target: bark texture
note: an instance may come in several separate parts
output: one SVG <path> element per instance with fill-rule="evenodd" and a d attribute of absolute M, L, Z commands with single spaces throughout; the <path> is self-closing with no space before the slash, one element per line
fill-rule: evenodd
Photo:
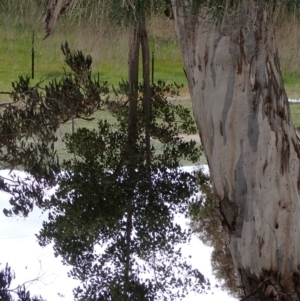
<path fill-rule="evenodd" d="M 239 13 L 235 20 L 225 21 L 222 26 L 209 27 L 200 23 L 202 19 L 183 10 L 172 1 L 177 32 L 183 57 L 193 104 L 194 113 L 209 166 L 211 178 L 224 226 L 228 232 L 230 247 L 234 262 L 238 284 L 246 300 L 300 300 L 300 217 L 299 194 L 300 185 L 299 162 L 300 153 L 298 140 L 291 119 L 287 97 L 283 84 L 274 32 L 272 11 L 248 0 L 241 7 Z"/>

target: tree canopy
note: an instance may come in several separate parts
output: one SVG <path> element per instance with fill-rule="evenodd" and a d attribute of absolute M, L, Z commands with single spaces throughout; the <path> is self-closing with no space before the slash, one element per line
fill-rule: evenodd
<path fill-rule="evenodd" d="M 29 78 L 21 78 L 13 84 L 12 103 L 7 105 L 2 114 L 3 138 L 10 138 L 3 141 L 3 161 L 15 163 L 11 168 L 20 166 L 29 176 L 24 180 L 18 177 L 11 183 L 3 180 L 3 189 L 13 194 L 11 201 L 12 209 L 3 211 L 6 215 L 21 214 L 27 216 L 36 204 L 49 213 L 49 220 L 44 223 L 38 238 L 42 247 L 53 241 L 55 254 L 62 256 L 63 262 L 73 267 L 70 276 L 80 280 L 83 285 L 74 291 L 75 300 L 174 300 L 182 297 L 192 290 L 201 292 L 208 283 L 198 270 L 194 270 L 181 255 L 180 244 L 190 241 L 191 232 L 182 228 L 175 220 L 177 215 L 186 213 L 191 203 L 197 202 L 196 192 L 197 188 L 195 176 L 180 169 L 182 158 L 196 163 L 202 153 L 195 141 L 186 141 L 178 135 L 195 133 L 196 127 L 188 109 L 170 103 L 168 98 L 178 96 L 178 84 L 168 85 L 161 81 L 150 86 L 150 116 L 145 115 L 143 83 L 138 85 L 136 137 L 135 143 L 128 148 L 128 129 L 131 121 L 128 112 L 130 92 L 130 84 L 123 80 L 119 88 L 114 88 L 114 101 L 109 100 L 107 83 L 101 83 L 98 76 L 91 73 L 92 58 L 79 52 L 72 52 L 65 43 L 62 47 L 66 63 L 70 70 L 59 80 L 54 80 L 43 87 L 40 83 L 32 87 Z M 66 135 L 64 141 L 71 158 L 60 163 L 56 152 L 57 130 L 60 125 L 74 118 L 93 119 L 92 113 L 114 107 L 111 111 L 116 121 L 112 124 L 105 120 L 99 120 L 97 128 L 90 130 L 84 127 L 77 129 L 75 133 Z M 55 194 L 45 199 L 44 189 L 58 185 Z M 147 128 L 151 139 L 147 140 L 145 134 Z"/>
<path fill-rule="evenodd" d="M 118 100 L 114 112 L 117 122 L 114 126 L 104 120 L 100 120 L 97 129 L 89 130 L 85 128 L 79 129 L 72 135 L 66 135 L 66 145 L 69 152 L 76 154 L 76 160 L 71 159 L 63 163 L 64 172 L 59 182 L 59 189 L 44 206 L 50 210 L 49 221 L 44 223 L 43 228 L 38 237 L 42 246 L 54 241 L 55 255 L 61 255 L 65 263 L 73 266 L 71 276 L 82 281 L 84 285 L 74 291 L 76 300 L 84 300 L 89 297 L 93 300 L 174 300 L 183 296 L 190 290 L 202 291 L 205 280 L 201 273 L 193 269 L 181 257 L 180 248 L 175 245 L 188 242 L 191 232 L 182 229 L 174 220 L 177 214 L 185 214 L 190 203 L 193 195 L 197 189 L 194 176 L 179 169 L 181 157 L 196 162 L 201 154 L 193 141 L 186 142 L 179 138 L 178 133 L 190 133 L 195 131 L 194 123 L 187 110 L 178 105 L 171 105 L 164 94 L 177 93 L 170 86 L 160 82 L 151 86 L 151 120 L 150 124 L 151 144 L 151 166 L 150 179 L 146 156 L 145 121 L 143 109 L 143 94 L 139 94 L 138 108 L 136 149 L 133 156 L 121 157 L 127 153 L 128 117 L 128 106 L 124 100 L 129 90 L 128 84 L 124 81 L 117 92 Z M 162 146 L 159 154 L 154 146 L 157 142 Z M 139 91 L 143 92 L 143 86 L 139 84 Z M 130 170 L 133 164 L 135 171 Z"/>

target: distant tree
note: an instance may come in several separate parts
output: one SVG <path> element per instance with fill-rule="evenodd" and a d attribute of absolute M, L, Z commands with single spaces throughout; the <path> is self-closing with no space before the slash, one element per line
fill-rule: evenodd
<path fill-rule="evenodd" d="M 5 268 L 0 271 L 0 300 L 3 301 L 45 301 L 41 296 L 37 297 L 38 296 L 30 297 L 30 292 L 26 290 L 25 285 L 19 285 L 15 288 L 10 288 L 12 279 L 15 279 L 15 275 L 7 263 L 5 267 Z"/>
<path fill-rule="evenodd" d="M 161 82 L 150 86 L 149 67 L 149 48 L 144 16 L 133 23 L 129 55 L 129 80 L 121 84 L 119 90 L 114 89 L 120 101 L 115 111 L 116 121 L 113 125 L 104 120 L 99 121 L 97 130 L 79 129 L 72 135 L 65 135 L 66 149 L 71 153 L 75 153 L 77 158 L 60 163 L 55 152 L 56 130 L 60 124 L 77 117 L 86 118 L 106 103 L 99 95 L 108 92 L 105 85 L 101 86 L 99 79 L 94 80 L 91 74 L 91 58 L 70 51 L 67 44 L 62 47 L 66 62 L 73 72 L 64 76 L 60 81 L 54 81 L 41 90 L 40 84 L 32 88 L 28 79 L 21 79 L 14 87 L 13 97 L 15 105 L 7 107 L 4 112 L 13 112 L 12 116 L 2 119 L 11 122 L 8 127 L 9 133 L 18 133 L 12 140 L 12 152 L 6 142 L 2 145 L 13 154 L 9 158 L 13 159 L 17 147 L 27 150 L 27 142 L 30 147 L 26 157 L 22 152 L 17 160 L 34 179 L 34 184 L 17 179 L 18 186 L 9 185 L 3 179 L 3 188 L 14 194 L 11 202 L 13 209 L 4 211 L 7 215 L 22 213 L 26 216 L 36 202 L 42 208 L 49 211 L 49 221 L 43 224 L 43 228 L 38 237 L 41 245 L 53 242 L 56 255 L 61 255 L 65 263 L 73 267 L 70 275 L 82 282 L 82 286 L 74 290 L 75 300 L 129 301 L 134 300 L 179 300 L 192 290 L 200 292 L 205 288 L 206 281 L 201 273 L 190 266 L 182 256 L 178 244 L 188 242 L 191 232 L 183 229 L 174 220 L 176 215 L 187 211 L 189 204 L 198 200 L 192 198 L 197 188 L 194 175 L 180 170 L 180 160 L 187 159 L 192 162 L 197 162 L 201 151 L 194 141 L 186 142 L 179 137 L 179 133 L 194 133 L 196 128 L 188 110 L 168 103 L 167 94 L 177 94 L 172 87 Z M 12 128 L 22 115 L 21 125 L 29 128 L 29 135 L 19 138 L 19 132 Z M 142 49 L 143 73 L 143 84 L 138 85 L 138 58 L 140 45 Z M 43 189 L 58 184 L 57 192 L 48 200 L 44 198 Z M 53 16 L 60 16 L 63 1 L 51 1 L 55 4 Z M 24 113 L 16 106 L 21 99 Z M 156 152 L 155 145 L 160 145 L 162 152 Z M 22 128 L 23 132 L 28 133 L 27 128 Z M 32 136 L 38 138 L 32 142 Z M 100 244 L 102 251 L 97 250 Z"/>
<path fill-rule="evenodd" d="M 115 112 L 118 122 L 115 129 L 105 122 L 99 122 L 98 131 L 79 130 L 75 135 L 66 137 L 69 150 L 75 152 L 79 158 L 75 163 L 71 161 L 64 166 L 67 171 L 58 192 L 49 203 L 53 210 L 39 237 L 42 245 L 54 241 L 55 251 L 63 257 L 65 262 L 74 266 L 72 276 L 88 283 L 75 291 L 75 297 L 82 301 L 89 296 L 101 300 L 150 300 L 161 298 L 172 300 L 187 292 L 187 288 L 192 288 L 191 281 L 195 276 L 199 278 L 194 284 L 194 290 L 204 281 L 203 276 L 180 260 L 180 252 L 175 249 L 176 242 L 185 242 L 188 236 L 173 220 L 175 213 L 183 212 L 183 207 L 187 208 L 188 200 L 193 195 L 194 179 L 190 174 L 177 171 L 181 157 L 189 157 L 194 161 L 199 154 L 194 148 L 195 144 L 184 143 L 178 136 L 180 128 L 183 132 L 190 133 L 192 122 L 187 111 L 180 107 L 170 106 L 164 94 L 172 88 L 161 84 L 150 87 L 149 46 L 145 21 L 150 2 L 142 1 L 124 1 L 122 5 L 111 3 L 116 9 L 110 11 L 112 18 L 117 15 L 118 19 L 130 26 L 128 65 L 128 81 L 120 86 L 129 106 L 120 106 L 120 110 Z M 63 2 L 50 1 L 53 5 L 48 7 L 48 17 L 46 23 L 46 33 L 50 34 L 63 6 Z M 139 55 L 141 45 L 142 53 L 143 84 L 138 86 Z M 104 254 L 98 256 L 94 255 L 94 247 L 100 242 L 105 246 Z M 163 154 L 156 155 L 153 143 L 156 140 L 163 145 Z M 90 194 L 92 187 L 101 187 L 99 192 Z M 184 280 L 176 277 L 176 273 L 185 273 Z M 175 121 L 183 122 L 180 126 L 174 125 Z M 176 289 L 182 290 L 181 295 L 177 295 Z"/>
<path fill-rule="evenodd" d="M 90 130 L 85 128 L 79 129 L 73 135 L 65 135 L 66 147 L 70 153 L 76 152 L 76 161 L 71 159 L 63 163 L 64 173 L 59 182 L 59 189 L 44 206 L 50 210 L 49 221 L 43 223 L 43 228 L 38 236 L 41 246 L 54 242 L 55 255 L 61 255 L 64 263 L 73 266 L 70 275 L 83 283 L 82 287 L 77 288 L 74 292 L 76 300 L 146 300 L 179 300 L 191 290 L 202 291 L 206 282 L 202 274 L 192 268 L 181 256 L 180 250 L 177 245 L 188 241 L 191 233 L 182 229 L 174 220 L 176 214 L 187 212 L 189 204 L 198 201 L 190 199 L 197 189 L 194 175 L 179 169 L 181 158 L 196 162 L 201 154 L 194 141 L 186 142 L 179 137 L 179 133 L 191 133 L 195 131 L 195 126 L 188 110 L 178 105 L 171 105 L 166 95 L 178 93 L 170 86 L 160 82 L 151 86 L 151 118 L 148 124 L 151 137 L 151 159 L 150 172 L 147 157 L 147 141 L 145 135 L 146 119 L 144 114 L 143 97 L 143 85 L 139 85 L 137 112 L 137 132 L 135 149 L 129 148 L 133 153 L 124 157 L 128 149 L 128 125 L 130 121 L 128 113 L 128 96 L 130 89 L 128 82 L 123 82 L 117 92 L 118 99 L 114 112 L 116 119 L 116 124 L 110 124 L 104 120 L 99 120 L 98 129 Z M 155 145 L 160 145 L 160 153 L 155 149 Z"/>
<path fill-rule="evenodd" d="M 65 136 L 66 149 L 72 154 L 76 152 L 76 159 L 59 162 L 55 149 L 56 133 L 59 125 L 75 117 L 92 119 L 91 114 L 96 110 L 106 108 L 110 100 L 105 96 L 108 91 L 107 86 L 101 86 L 98 77 L 94 78 L 91 72 L 91 57 L 86 57 L 80 52 L 72 52 L 66 43 L 62 48 L 67 64 L 73 73 L 66 73 L 61 80 L 52 82 L 44 87 L 39 84 L 32 87 L 29 80 L 22 78 L 13 85 L 13 103 L 6 106 L 2 115 L 2 132 L 5 128 L 12 138 L 4 140 L 2 146 L 6 151 L 1 154 L 23 166 L 28 175 L 28 179 L 17 178 L 12 184 L 3 179 L 3 188 L 14 195 L 11 200 L 12 209 L 4 211 L 6 215 L 19 214 L 28 215 L 35 203 L 44 210 L 49 210 L 49 221 L 43 223 L 43 228 L 38 237 L 41 245 L 53 242 L 56 255 L 61 255 L 65 263 L 72 266 L 71 276 L 82 281 L 83 285 L 74 291 L 76 300 L 171 300 L 179 299 L 192 290 L 200 292 L 205 288 L 206 281 L 201 273 L 191 267 L 182 256 L 178 244 L 189 241 L 191 232 L 183 229 L 174 221 L 176 214 L 187 212 L 188 205 L 198 200 L 192 198 L 197 188 L 194 175 L 180 170 L 180 160 L 185 159 L 196 163 L 201 152 L 195 141 L 185 142 L 178 133 L 195 133 L 196 127 L 188 109 L 169 103 L 168 96 L 177 96 L 176 86 L 167 85 L 161 81 L 150 86 L 151 114 L 147 118 L 144 108 L 144 86 L 140 83 L 137 88 L 136 127 L 135 143 L 131 145 L 128 131 L 131 120 L 128 111 L 131 90 L 129 82 L 123 81 L 115 92 L 115 124 L 110 124 L 105 120 L 99 120 L 97 129 L 79 128 L 74 134 Z M 45 199 L 43 188 L 58 185 L 57 191 L 49 200 Z M 145 131 L 147 126 L 150 139 L 146 140 Z"/>

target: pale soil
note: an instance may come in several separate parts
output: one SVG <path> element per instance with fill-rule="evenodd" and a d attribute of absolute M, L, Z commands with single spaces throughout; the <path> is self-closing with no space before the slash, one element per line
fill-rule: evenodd
<path fill-rule="evenodd" d="M 189 135 L 181 134 L 178 136 L 182 138 L 186 141 L 189 141 L 194 140 L 198 143 L 200 143 L 200 139 L 199 134 Z"/>

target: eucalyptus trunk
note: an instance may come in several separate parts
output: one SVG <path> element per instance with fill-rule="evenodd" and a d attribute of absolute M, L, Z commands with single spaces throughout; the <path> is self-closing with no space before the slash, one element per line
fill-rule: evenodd
<path fill-rule="evenodd" d="M 235 19 L 228 20 L 224 19 L 223 25 L 211 27 L 198 16 L 188 14 L 172 1 L 177 33 L 184 61 L 195 117 L 205 151 L 214 191 L 219 207 L 222 222 L 227 231 L 230 248 L 234 263 L 238 285 L 245 299 L 266 300 L 300 300 L 300 217 L 299 194 L 300 185 L 299 164 L 299 144 L 291 118 L 287 96 L 283 84 L 277 48 L 275 41 L 273 12 L 260 4 L 246 1 L 241 6 Z"/>

